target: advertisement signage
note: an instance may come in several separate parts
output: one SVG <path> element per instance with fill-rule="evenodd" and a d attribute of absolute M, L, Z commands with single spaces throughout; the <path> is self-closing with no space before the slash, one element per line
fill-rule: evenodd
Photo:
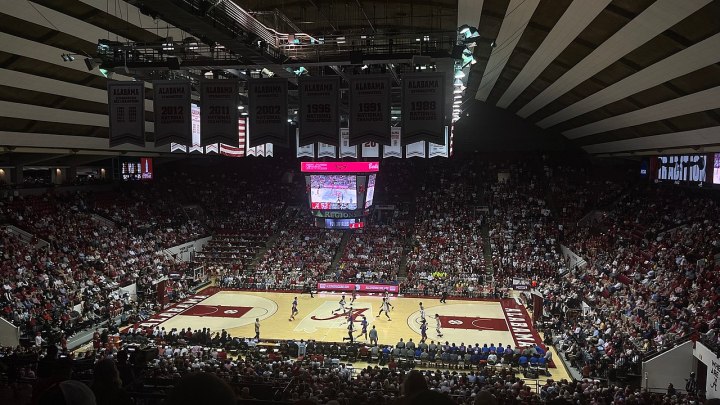
<path fill-rule="evenodd" d="M 347 291 L 370 292 L 381 293 L 387 290 L 390 293 L 399 294 L 399 286 L 386 284 L 362 284 L 342 283 L 322 282 L 317 283 L 317 291 Z"/>
<path fill-rule="evenodd" d="M 348 172 L 352 173 L 367 172 L 379 172 L 379 162 L 301 162 L 301 172 L 326 173 L 343 173 Z"/>

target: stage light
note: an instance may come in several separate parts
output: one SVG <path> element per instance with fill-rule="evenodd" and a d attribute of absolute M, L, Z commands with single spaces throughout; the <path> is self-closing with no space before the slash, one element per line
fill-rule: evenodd
<path fill-rule="evenodd" d="M 454 99 L 461 99 L 462 97 L 462 95 L 461 94 L 457 94 L 457 93 L 453 95 Z"/>
<path fill-rule="evenodd" d="M 460 88 L 455 88 L 453 92 L 455 94 L 460 94 L 464 91 Z"/>
<path fill-rule="evenodd" d="M 461 79 L 465 77 L 465 75 L 463 71 L 461 70 L 459 70 L 455 73 L 454 78 L 459 79 Z"/>
<path fill-rule="evenodd" d="M 453 105 L 460 105 L 462 103 L 461 99 L 457 99 L 453 101 Z"/>
<path fill-rule="evenodd" d="M 457 86 L 462 86 L 463 84 L 462 80 L 458 78 L 456 80 L 455 78 L 454 85 Z"/>
<path fill-rule="evenodd" d="M 465 34 L 470 31 L 470 26 L 466 25 L 468 24 L 463 24 L 463 25 L 459 27 L 459 33 L 464 35 Z"/>

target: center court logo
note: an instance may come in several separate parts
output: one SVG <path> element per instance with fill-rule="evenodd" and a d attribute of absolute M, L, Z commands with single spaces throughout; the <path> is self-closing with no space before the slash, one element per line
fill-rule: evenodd
<path fill-rule="evenodd" d="M 347 317 L 346 313 L 340 312 L 328 317 L 324 318 L 317 317 L 316 315 L 311 316 L 311 319 L 317 321 L 328 321 L 336 319 L 341 319 L 345 320 Z M 357 318 L 361 316 L 370 308 L 360 308 L 356 309 L 353 309 L 354 322 L 360 322 L 360 319 Z M 368 314 L 364 316 L 368 316 Z"/>
<path fill-rule="evenodd" d="M 314 333 L 320 330 L 326 330 L 330 329 L 339 330 L 345 330 L 347 327 L 347 316 L 340 312 L 334 312 L 339 306 L 336 301 L 325 301 L 309 314 L 302 318 L 293 331 L 310 333 Z M 371 324 L 374 320 L 372 303 L 364 302 L 355 302 L 353 310 L 353 314 L 355 318 L 356 329 L 364 315 L 367 319 Z M 349 304 L 345 307 L 349 310 Z"/>

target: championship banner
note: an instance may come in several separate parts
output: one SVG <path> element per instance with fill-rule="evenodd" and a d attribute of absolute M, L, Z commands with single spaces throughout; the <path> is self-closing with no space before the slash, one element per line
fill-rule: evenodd
<path fill-rule="evenodd" d="M 401 133 L 401 128 L 397 127 L 393 127 L 391 130 L 391 140 L 390 145 L 383 145 L 383 158 L 388 158 L 393 157 L 398 158 L 402 158 Z"/>
<path fill-rule="evenodd" d="M 426 157 L 425 150 L 425 141 L 420 141 L 408 145 L 404 148 L 406 148 L 405 158 L 417 157 L 424 158 Z"/>
<path fill-rule="evenodd" d="M 336 158 L 336 146 L 331 145 L 323 143 L 318 143 L 318 157 L 323 157 Z"/>
<path fill-rule="evenodd" d="M 445 142 L 441 145 L 430 142 L 428 144 L 428 158 L 439 157 L 445 157 L 445 158 L 449 157 L 448 148 L 449 144 L 448 139 L 448 128 L 446 125 L 444 129 L 445 135 Z"/>
<path fill-rule="evenodd" d="M 144 105 L 144 82 L 140 81 L 109 81 L 107 85 L 109 113 L 109 147 L 115 147 L 124 144 L 128 144 L 145 147 L 145 128 Z"/>
<path fill-rule="evenodd" d="M 346 157 L 357 158 L 357 146 L 350 146 L 349 133 L 349 129 L 345 128 L 340 130 L 340 158 Z"/>
<path fill-rule="evenodd" d="M 299 79 L 298 87 L 299 95 L 299 127 L 300 145 L 306 145 L 317 142 L 337 146 L 337 134 L 340 128 L 339 98 L 340 92 L 340 77 L 314 77 L 304 76 Z"/>
<path fill-rule="evenodd" d="M 296 157 L 306 157 L 315 158 L 315 144 L 313 143 L 307 145 L 301 146 L 300 143 L 299 128 L 296 132 L 296 143 L 297 147 L 296 152 Z"/>
<path fill-rule="evenodd" d="M 237 142 L 238 104 L 238 81 L 234 80 L 216 79 L 211 80 L 202 80 L 200 86 L 201 100 L 200 104 L 201 108 L 200 112 L 201 120 L 200 124 L 202 143 L 204 145 L 223 143 L 232 145 Z"/>
<path fill-rule="evenodd" d="M 432 73 L 407 73 L 402 76 L 402 119 L 403 135 L 402 144 L 406 145 L 420 141 L 439 143 L 443 141 L 444 134 L 445 96 L 445 85 L 444 72 Z"/>
<path fill-rule="evenodd" d="M 366 142 L 362 144 L 362 157 L 364 158 L 368 158 L 370 157 L 375 158 L 379 157 L 379 146 L 380 145 L 375 142 Z"/>
<path fill-rule="evenodd" d="M 269 78 L 267 79 L 252 79 L 247 82 L 249 103 L 249 118 L 253 133 L 252 140 L 249 145 L 253 147 L 269 143 L 288 146 L 288 111 L 287 102 L 288 84 L 285 78 Z"/>
<path fill-rule="evenodd" d="M 387 75 L 358 75 L 350 78 L 349 126 L 350 134 L 350 145 L 356 145 L 368 142 L 374 142 L 385 145 L 390 143 L 391 113 L 391 78 Z"/>
<path fill-rule="evenodd" d="M 154 119 L 155 146 L 160 146 L 170 144 L 174 142 L 186 145 L 192 143 L 191 84 L 187 81 L 171 81 L 153 81 Z"/>

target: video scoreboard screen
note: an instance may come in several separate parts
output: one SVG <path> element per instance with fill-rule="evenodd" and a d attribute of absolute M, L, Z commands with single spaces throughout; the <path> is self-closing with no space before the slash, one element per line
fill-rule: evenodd
<path fill-rule="evenodd" d="M 654 179 L 658 182 L 670 182 L 680 185 L 696 185 L 701 186 L 707 182 L 708 155 L 669 155 L 667 156 L 658 156 L 654 162 Z"/>
<path fill-rule="evenodd" d="M 339 219 L 331 218 L 315 218 L 315 226 L 319 228 L 332 229 L 360 229 L 364 228 L 364 222 L 362 218 Z"/>
<path fill-rule="evenodd" d="M 377 176 L 379 169 L 379 162 L 301 162 L 301 171 L 305 174 L 307 194 L 312 215 L 316 217 L 315 226 L 331 229 L 358 229 L 364 226 L 363 218 L 369 214 L 369 210 L 373 203 Z"/>
<path fill-rule="evenodd" d="M 153 180 L 153 163 L 152 158 L 122 158 L 120 162 L 120 179 L 130 181 L 145 180 Z"/>
<path fill-rule="evenodd" d="M 357 209 L 357 180 L 355 175 L 314 175 L 310 175 L 310 197 L 311 209 L 316 210 L 353 210 Z"/>

